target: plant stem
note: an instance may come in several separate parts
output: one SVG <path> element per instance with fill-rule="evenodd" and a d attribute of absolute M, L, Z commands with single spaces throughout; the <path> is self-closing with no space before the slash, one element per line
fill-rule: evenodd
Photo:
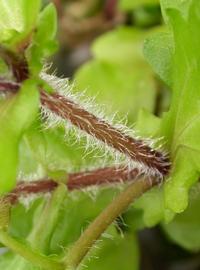
<path fill-rule="evenodd" d="M 29 247 L 25 244 L 13 238 L 4 230 L 0 230 L 0 242 L 10 249 L 14 252 L 20 255 L 32 263 L 36 266 L 38 266 L 46 270 L 62 270 L 64 269 L 63 264 L 60 263 L 55 260 L 48 258 L 48 257 L 41 254 Z"/>
<path fill-rule="evenodd" d="M 66 266 L 66 267 L 70 267 L 75 270 L 79 264 L 102 234 L 121 213 L 126 210 L 129 205 L 146 191 L 153 187 L 155 185 L 159 183 L 158 179 L 154 178 L 150 179 L 145 178 L 141 178 L 131 184 L 120 194 L 115 198 L 111 204 L 106 207 L 103 211 L 88 227 L 70 250 L 63 260 Z"/>
<path fill-rule="evenodd" d="M 146 143 L 142 140 L 134 138 L 124 133 L 120 130 L 86 110 L 68 98 L 64 97 L 57 93 L 53 93 L 49 94 L 42 90 L 41 93 L 41 101 L 42 105 L 46 107 L 51 111 L 60 117 L 69 121 L 75 126 L 100 141 L 116 150 L 120 152 L 132 160 L 141 163 L 153 172 L 153 174 L 164 176 L 169 172 L 170 166 L 169 159 L 166 155 L 159 151 L 153 149 Z"/>
<path fill-rule="evenodd" d="M 140 139 L 136 139 L 124 133 L 120 130 L 86 110 L 71 100 L 57 93 L 52 93 L 50 94 L 41 89 L 41 104 L 60 117 L 69 121 L 75 126 L 98 140 L 111 147 L 117 151 L 120 152 L 132 160 L 141 163 L 149 169 L 149 172 L 153 172 L 154 175 L 164 176 L 168 174 L 170 167 L 169 157 L 160 151 L 152 149 L 147 143 Z M 8 87 L 8 82 L 1 82 L 1 87 L 2 91 L 10 90 Z M 16 88 L 19 88 L 19 84 L 16 84 Z M 10 87 L 14 88 L 14 83 Z"/>
<path fill-rule="evenodd" d="M 66 183 L 68 190 L 80 189 L 96 185 L 108 185 L 117 183 L 126 182 L 131 180 L 136 179 L 139 173 L 139 169 L 133 169 L 131 170 L 127 167 L 121 166 L 123 167 L 116 167 L 107 167 L 84 172 L 72 173 L 68 175 L 68 179 Z M 25 196 L 31 194 L 44 193 L 51 192 L 57 187 L 58 183 L 52 180 L 35 180 L 37 181 L 25 182 L 19 182 L 14 190 L 6 196 L 8 200 L 11 204 L 15 204 L 20 196 Z"/>

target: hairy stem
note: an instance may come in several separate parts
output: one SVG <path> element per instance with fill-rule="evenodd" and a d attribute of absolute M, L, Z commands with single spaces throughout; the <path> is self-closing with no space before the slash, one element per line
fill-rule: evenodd
<path fill-rule="evenodd" d="M 64 262 L 67 267 L 74 269 L 76 269 L 88 252 L 99 238 L 102 234 L 121 213 L 126 210 L 129 205 L 136 199 L 159 182 L 156 178 L 150 179 L 142 178 L 131 184 L 120 194 L 116 197 L 110 205 L 108 205 L 106 209 L 102 211 L 102 212 L 88 227 L 77 241 L 72 247 L 64 258 Z"/>
<path fill-rule="evenodd" d="M 143 140 L 138 140 L 125 134 L 108 123 L 92 114 L 72 101 L 62 96 L 57 93 L 49 94 L 45 91 L 41 91 L 41 101 L 43 105 L 56 114 L 61 117 L 69 121 L 74 125 L 85 132 L 118 151 L 124 154 L 133 160 L 141 163 L 158 174 L 165 175 L 169 172 L 169 162 L 168 158 L 162 153 L 153 149 L 142 141 Z"/>
<path fill-rule="evenodd" d="M 69 190 L 80 189 L 96 185 L 106 185 L 116 183 L 126 182 L 134 179 L 138 176 L 139 172 L 137 169 L 130 170 L 126 167 L 108 167 L 104 168 L 98 169 L 92 171 L 88 171 L 76 173 L 69 174 L 68 177 L 67 186 Z M 52 180 L 36 180 L 38 181 L 24 182 L 19 182 L 16 187 L 12 192 L 7 195 L 7 198 L 10 203 L 15 204 L 20 196 L 28 195 L 30 194 L 45 193 L 53 191 L 57 187 L 58 183 Z"/>
<path fill-rule="evenodd" d="M 143 164 L 157 175 L 165 176 L 169 171 L 170 167 L 169 158 L 161 152 L 153 149 L 142 140 L 136 139 L 130 136 L 125 134 L 105 121 L 97 117 L 69 99 L 66 98 L 57 93 L 50 94 L 42 90 L 41 91 L 41 101 L 42 105 L 46 107 L 51 111 L 60 117 L 69 121 L 75 126 L 81 130 L 94 137 L 98 140 L 120 152 L 133 160 Z M 4 86 L 8 91 L 8 82 Z M 1 89 L 3 89 L 3 83 L 6 82 L 1 82 Z M 16 88 L 20 88 L 18 84 L 16 84 Z M 10 87 L 14 88 L 13 83 Z"/>
<path fill-rule="evenodd" d="M 0 242 L 17 254 L 21 255 L 22 257 L 26 259 L 32 263 L 36 266 L 40 267 L 45 270 L 62 270 L 64 269 L 63 264 L 58 262 L 39 253 L 35 250 L 32 249 L 32 248 L 10 236 L 5 230 L 0 230 Z"/>

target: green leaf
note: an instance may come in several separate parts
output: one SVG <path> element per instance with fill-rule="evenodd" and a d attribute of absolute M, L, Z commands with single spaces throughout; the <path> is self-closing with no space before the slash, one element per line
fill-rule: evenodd
<path fill-rule="evenodd" d="M 130 27 L 121 27 L 109 32 L 98 38 L 94 43 L 92 49 L 94 55 L 94 59 L 83 65 L 75 74 L 75 79 L 78 89 L 87 89 L 87 95 L 92 96 L 97 96 L 96 101 L 100 104 L 102 103 L 106 105 L 107 113 L 111 114 L 115 111 L 119 112 L 119 117 L 121 118 L 127 115 L 130 124 L 136 120 L 139 109 L 144 108 L 151 112 L 154 110 L 156 91 L 156 87 L 154 78 L 150 68 L 144 61 L 144 58 L 142 54 L 142 45 L 144 38 L 148 36 L 151 33 L 139 31 Z M 109 45 L 113 43 L 113 47 Z"/>
<path fill-rule="evenodd" d="M 27 1 L 25 0 L 21 0 L 21 4 L 23 8 L 22 13 L 23 11 L 24 23 L 24 28 L 27 32 L 31 30 L 33 30 L 33 28 L 35 25 L 37 21 L 37 20 L 41 5 L 41 0 L 31 0 Z M 18 0 L 18 8 L 20 5 Z M 9 0 L 13 2 L 15 1 L 13 0 Z"/>
<path fill-rule="evenodd" d="M 94 270 L 103 269 L 107 270 L 114 269 L 119 270 L 123 269 L 127 270 L 131 269 L 135 270 L 139 269 L 139 254 L 137 242 L 136 237 L 132 234 L 126 234 L 122 237 L 116 233 L 113 226 L 105 235 L 98 245 L 98 249 L 94 249 L 84 261 L 83 265 L 87 265 L 88 269 Z M 15 270 L 40 270 L 40 268 L 34 266 L 30 263 L 22 258 L 11 253 L 7 253 L 0 257 L 0 265 L 1 269 L 8 270 L 13 270 L 13 266 Z M 79 269 L 83 269 L 86 267 L 84 266 Z"/>
<path fill-rule="evenodd" d="M 200 205 L 199 188 L 199 184 L 192 189 L 190 199 L 190 203 L 188 207 L 183 213 L 176 215 L 175 219 L 170 223 L 166 225 L 167 224 L 163 225 L 163 228 L 171 240 L 178 244 L 179 245 L 189 250 L 194 251 L 199 251 L 200 249 L 200 235 L 199 231 L 200 223 L 200 215 L 199 211 Z"/>
<path fill-rule="evenodd" d="M 125 27 L 120 27 L 115 30 L 108 32 L 102 36 L 96 39 L 92 47 L 92 51 L 95 58 L 99 60 L 109 62 L 122 64 L 123 63 L 129 64 L 133 64 L 138 61 L 144 60 L 142 52 L 143 40 L 147 36 L 148 32 L 143 32 L 138 30 L 131 27 L 127 27 L 123 26 Z M 114 46 L 109 46 L 112 44 Z"/>
<path fill-rule="evenodd" d="M 96 101 L 100 104 L 106 104 L 107 114 L 111 114 L 115 111 L 118 111 L 120 117 L 127 115 L 130 123 L 134 122 L 141 107 L 149 111 L 153 111 L 155 102 L 155 83 L 150 70 L 143 63 L 139 63 L 136 65 L 131 65 L 125 64 L 122 66 L 103 61 L 93 60 L 83 66 L 76 74 L 75 78 L 77 85 L 78 89 L 87 89 L 87 95 L 92 96 L 96 95 L 94 93 L 99 93 L 96 98 Z M 141 74 L 140 69 L 144 70 Z"/>
<path fill-rule="evenodd" d="M 47 254 L 54 254 L 63 255 L 63 247 L 68 248 L 80 235 L 82 230 L 88 226 L 88 223 L 92 221 L 105 207 L 119 191 L 112 189 L 106 189 L 98 190 L 93 189 L 92 193 L 86 192 L 88 193 L 77 191 L 72 193 L 68 193 L 57 214 L 58 216 L 58 220 L 54 219 L 52 220 L 54 228 L 50 243 Z M 11 213 L 11 226 L 10 231 L 14 236 L 27 237 L 25 238 L 35 240 L 33 233 L 41 220 L 42 209 L 44 205 L 42 200 L 40 201 L 37 200 L 26 214 L 25 208 L 16 206 Z M 103 242 L 101 246 L 102 253 L 105 247 L 105 252 L 110 252 L 113 248 L 123 256 L 125 256 L 122 250 L 126 247 L 130 249 L 127 255 L 129 257 L 130 254 L 130 262 L 134 265 L 138 265 L 138 251 L 135 237 L 131 236 L 127 236 L 126 240 L 121 239 L 118 235 L 114 226 L 111 226 L 107 233 L 113 237 L 115 237 L 115 242 L 105 239 L 107 234 L 103 238 Z M 5 270 L 11 270 L 14 264 L 16 270 L 38 269 L 33 266 L 22 258 L 14 255 L 6 262 Z M 113 263 L 112 255 L 111 252 L 109 258 L 101 263 L 106 262 L 110 264 Z M 4 260 L 4 256 L 0 256 L 0 267 Z M 18 221 L 15 225 L 15 220 L 20 218 L 22 220 Z M 24 221 L 24 223 L 21 228 L 20 223 Z M 128 261 L 126 265 L 129 265 Z"/>
<path fill-rule="evenodd" d="M 0 107 L 0 124 L 1 128 L 0 135 L 0 168 L 1 166 L 0 175 L 0 193 L 3 193 L 12 189 L 15 184 L 16 180 L 17 169 L 18 163 L 18 153 L 19 143 L 22 136 L 26 129 L 31 125 L 37 114 L 39 106 L 39 95 L 38 91 L 34 82 L 30 80 L 31 81 L 27 81 L 23 84 L 19 93 L 12 97 L 1 102 Z"/>
<path fill-rule="evenodd" d="M 170 147 L 171 157 L 173 161 L 172 171 L 170 181 L 167 182 L 165 186 L 165 197 L 166 207 L 176 212 L 181 212 L 188 206 L 188 191 L 193 184 L 199 179 L 199 147 L 200 143 L 199 138 L 200 126 L 199 117 L 200 113 L 198 101 L 200 98 L 200 85 L 199 81 L 200 75 L 200 55 L 199 44 L 200 40 L 198 35 L 200 23 L 200 17 L 198 11 L 200 7 L 200 2 L 196 1 L 192 1 L 189 11 L 187 20 L 184 18 L 178 10 L 169 10 L 168 14 L 174 35 L 175 52 L 173 58 L 173 94 L 170 109 L 168 113 L 165 116 L 162 123 L 162 130 L 168 140 Z"/>
<path fill-rule="evenodd" d="M 199 162 L 199 153 L 189 148 L 182 146 L 178 150 L 176 157 L 174 161 L 172 172 L 169 181 L 165 185 L 165 203 L 167 207 L 173 211 L 180 213 L 187 208 L 188 204 L 188 199 L 189 195 L 188 193 L 192 185 L 193 185 L 198 181 L 199 177 L 198 169 L 199 165 L 198 160 Z"/>
<path fill-rule="evenodd" d="M 165 113 L 162 119 L 153 122 L 153 117 L 147 116 L 146 119 L 141 114 L 137 124 L 137 128 L 143 136 L 152 134 L 154 138 L 164 136 L 166 145 L 165 146 L 171 154 L 172 166 L 169 178 L 164 185 L 164 190 L 155 189 L 145 194 L 136 202 L 135 206 L 139 209 L 143 209 L 144 213 L 143 218 L 146 225 L 151 226 L 156 224 L 161 220 L 168 222 L 172 219 L 175 213 L 179 213 L 185 210 L 188 205 L 188 193 L 191 188 L 199 178 L 200 166 L 200 162 L 199 147 L 200 143 L 199 138 L 200 126 L 199 119 L 199 108 L 198 101 L 200 97 L 199 80 L 200 77 L 199 70 L 200 55 L 198 34 L 200 23 L 200 17 L 198 11 L 200 7 L 198 1 L 193 1 L 188 16 L 184 15 L 185 5 L 178 5 L 179 10 L 170 10 L 167 12 L 173 35 L 166 33 L 175 40 L 169 42 L 173 45 L 173 51 L 169 53 L 165 60 L 166 51 L 161 53 L 163 46 L 163 40 L 170 38 L 162 34 L 156 35 L 147 41 L 146 54 L 155 70 L 166 82 L 169 81 L 172 88 L 172 99 L 169 112 Z"/>
<path fill-rule="evenodd" d="M 39 11 L 40 10 L 41 0 L 17 0 L 19 1 L 11 0 L 1 0 L 0 3 L 0 41 L 7 44 L 11 46 L 17 43 L 24 38 L 34 29 Z"/>
<path fill-rule="evenodd" d="M 145 137 L 152 137 L 150 138 L 156 137 L 157 134 L 160 128 L 160 124 L 161 122 L 160 118 L 159 118 L 152 114 L 148 111 L 144 109 L 141 109 L 139 112 L 135 127 L 138 132 L 140 136 Z"/>
<path fill-rule="evenodd" d="M 39 42 L 39 41 L 43 43 L 54 39 L 57 31 L 57 15 L 55 6 L 51 3 L 46 7 L 44 9 L 40 14 L 39 17 L 38 26 L 38 30 L 36 36 L 37 41 Z"/>
<path fill-rule="evenodd" d="M 164 222 L 169 222 L 173 219 L 174 215 L 172 211 L 165 209 L 165 205 L 163 193 L 162 189 L 156 187 L 143 195 L 142 197 L 137 200 L 133 206 L 133 208 L 139 209 L 143 209 L 143 214 L 142 218 L 144 223 L 147 227 L 151 227 L 156 225 L 157 224 L 162 220 L 164 220 Z"/>
<path fill-rule="evenodd" d="M 34 36 L 33 37 L 33 43 L 31 47 L 29 49 L 27 53 L 31 71 L 32 71 L 32 74 L 38 74 L 41 70 L 43 66 L 43 62 L 44 58 L 49 56 L 53 53 L 54 53 L 57 48 L 57 44 L 56 40 L 54 40 L 56 35 L 57 29 L 57 15 L 55 6 L 53 4 L 49 4 L 49 5 L 45 7 L 43 11 L 40 14 L 37 25 L 37 30 Z"/>
<path fill-rule="evenodd" d="M 52 195 L 46 203 L 41 213 L 42 214 L 33 228 L 29 236 L 28 235 L 28 240 L 34 248 L 38 249 L 41 253 L 48 254 L 48 253 L 50 249 L 50 242 L 54 231 L 60 217 L 60 213 L 59 211 L 62 206 L 63 208 L 63 202 L 67 194 L 66 181 L 65 182 L 65 183 L 60 184 L 52 194 Z"/>
<path fill-rule="evenodd" d="M 172 60 L 174 49 L 173 42 L 173 38 L 171 34 L 172 33 L 168 33 L 160 32 L 162 33 L 157 33 L 154 35 L 145 40 L 144 47 L 144 55 L 147 60 L 154 70 L 165 83 L 171 87 L 172 85 Z"/>
<path fill-rule="evenodd" d="M 67 137 L 65 130 L 62 128 L 55 128 L 45 129 L 40 123 L 35 123 L 24 135 L 21 145 L 20 144 L 21 149 L 19 173 L 24 176 L 28 178 L 31 176 L 37 179 L 45 176 L 50 173 L 57 172 L 58 170 L 68 172 L 80 169 L 83 164 L 83 160 L 82 158 L 85 153 L 85 140 L 78 143 L 74 137 L 69 135 Z M 92 154 L 85 157 L 84 161 L 84 168 L 93 164 L 93 167 L 96 161 Z M 27 156 L 29 159 L 28 161 Z"/>
<path fill-rule="evenodd" d="M 127 214 L 133 217 L 131 219 L 137 219 L 137 221 L 131 221 L 130 217 L 127 218 L 127 221 L 131 228 L 134 229 L 147 226 L 147 227 L 151 227 L 156 225 L 162 220 L 168 222 L 172 220 L 174 216 L 173 212 L 165 208 L 164 195 L 163 188 L 156 187 L 151 190 L 147 192 L 135 202 L 131 208 L 133 213 Z M 159 136 L 160 131 L 161 119 L 152 114 L 145 110 L 140 110 L 136 123 L 135 127 L 139 135 L 143 137 L 156 138 L 158 139 L 160 135 Z M 161 144 L 162 140 L 157 143 Z M 126 216 L 125 219 L 126 222 Z"/>
<path fill-rule="evenodd" d="M 176 9 L 180 11 L 185 18 L 187 17 L 188 11 L 192 1 L 194 0 L 181 0 L 183 1 L 177 0 L 161 0 L 160 3 L 163 16 L 164 19 L 166 23 L 169 23 L 169 18 L 167 14 L 167 10 L 170 9 Z"/>
<path fill-rule="evenodd" d="M 33 228 L 36 222 L 40 217 L 43 207 L 45 200 L 44 198 L 36 198 L 35 200 L 31 202 L 27 205 L 21 202 L 12 207 L 11 210 L 10 217 L 9 232 L 13 237 L 20 238 L 22 239 L 27 237 L 29 235 Z"/>

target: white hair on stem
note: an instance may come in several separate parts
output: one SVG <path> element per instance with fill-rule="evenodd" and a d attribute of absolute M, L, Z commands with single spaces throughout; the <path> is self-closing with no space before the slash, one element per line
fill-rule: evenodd
<path fill-rule="evenodd" d="M 95 137 L 95 131 L 93 127 L 88 121 L 88 128 L 89 132 L 82 131 L 78 124 L 75 126 L 65 119 L 65 115 L 63 115 L 61 111 L 60 116 L 58 116 L 45 106 L 42 106 L 42 114 L 45 121 L 45 128 L 51 128 L 57 126 L 64 126 L 66 133 L 64 138 L 72 138 L 73 133 L 73 140 L 75 144 L 80 143 L 84 137 L 86 143 L 84 144 L 85 154 L 86 156 L 94 152 L 97 158 L 101 158 L 101 160 L 104 160 L 104 164 L 111 164 L 128 166 L 130 169 L 137 168 L 143 173 L 147 175 L 156 175 L 161 178 L 164 176 L 154 167 L 148 166 L 142 162 L 135 161 L 130 157 L 132 153 L 126 148 L 126 153 L 127 154 L 123 153 L 124 145 L 119 143 L 118 144 L 119 151 L 112 147 L 107 144 L 107 139 L 110 135 L 110 140 L 112 137 L 108 131 L 109 127 L 113 127 L 117 130 L 114 132 L 120 133 L 125 135 L 123 136 L 132 136 L 136 140 L 143 141 L 138 148 L 147 146 L 152 147 L 152 151 L 159 150 L 165 157 L 165 154 L 162 149 L 162 144 L 156 147 L 159 141 L 152 138 L 142 139 L 139 137 L 137 132 L 123 124 L 115 121 L 116 116 L 110 118 L 106 117 L 102 111 L 93 106 L 91 101 L 85 98 L 85 93 L 77 94 L 73 94 L 73 90 L 74 86 L 70 84 L 68 79 L 60 79 L 53 75 L 49 75 L 45 73 L 41 73 L 41 78 L 45 81 L 59 94 L 65 98 L 77 104 L 81 108 L 85 108 L 88 112 L 88 107 L 91 115 L 96 115 L 100 121 L 104 122 L 107 127 L 107 131 L 102 129 L 101 131 L 102 139 L 105 131 L 105 139 L 100 140 Z M 87 124 L 88 120 L 81 116 L 76 115 L 76 117 Z M 146 158 L 148 154 L 144 153 L 139 155 Z M 149 159 L 151 154 L 151 149 L 149 152 Z"/>

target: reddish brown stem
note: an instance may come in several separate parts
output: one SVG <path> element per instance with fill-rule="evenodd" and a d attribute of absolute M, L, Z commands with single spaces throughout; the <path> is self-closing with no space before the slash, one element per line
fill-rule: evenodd
<path fill-rule="evenodd" d="M 169 163 L 169 159 L 164 154 L 159 151 L 153 149 L 142 141 L 133 138 L 125 134 L 108 123 L 100 119 L 80 106 L 69 99 L 66 98 L 57 93 L 49 94 L 41 89 L 41 101 L 42 105 L 46 107 L 51 111 L 62 118 L 67 120 L 80 129 L 104 143 L 129 157 L 134 161 L 142 163 L 150 169 L 152 169 L 155 174 L 159 174 L 165 176 L 169 171 L 170 167 Z M 3 82 L 5 89 L 12 88 L 19 89 L 19 83 L 14 87 L 14 82 L 9 84 L 1 81 L 1 86 L 3 90 Z"/>
<path fill-rule="evenodd" d="M 125 182 L 136 179 L 136 178 L 139 173 L 137 169 L 130 170 L 125 167 L 118 167 L 120 168 L 112 167 L 106 167 L 108 168 L 95 169 L 97 170 L 69 174 L 68 177 L 67 186 L 69 190 L 82 189 L 90 186 L 99 185 L 103 185 L 116 183 Z M 16 187 L 12 192 L 7 195 L 7 197 L 12 204 L 17 203 L 19 196 L 31 194 L 45 193 L 53 191 L 57 187 L 58 183 L 52 180 L 37 180 L 39 181 L 23 182 L 19 182 Z"/>
<path fill-rule="evenodd" d="M 109 146 L 124 154 L 129 157 L 133 160 L 144 164 L 145 166 L 154 171 L 154 173 L 158 173 L 162 175 L 166 175 L 169 170 L 169 162 L 168 158 L 160 152 L 153 149 L 142 141 L 133 138 L 125 134 L 108 123 L 92 114 L 72 101 L 62 96 L 57 93 L 49 94 L 45 91 L 41 91 L 41 101 L 44 107 L 45 106 L 51 111 L 63 118 L 71 122 L 75 126 L 99 140 Z"/>

